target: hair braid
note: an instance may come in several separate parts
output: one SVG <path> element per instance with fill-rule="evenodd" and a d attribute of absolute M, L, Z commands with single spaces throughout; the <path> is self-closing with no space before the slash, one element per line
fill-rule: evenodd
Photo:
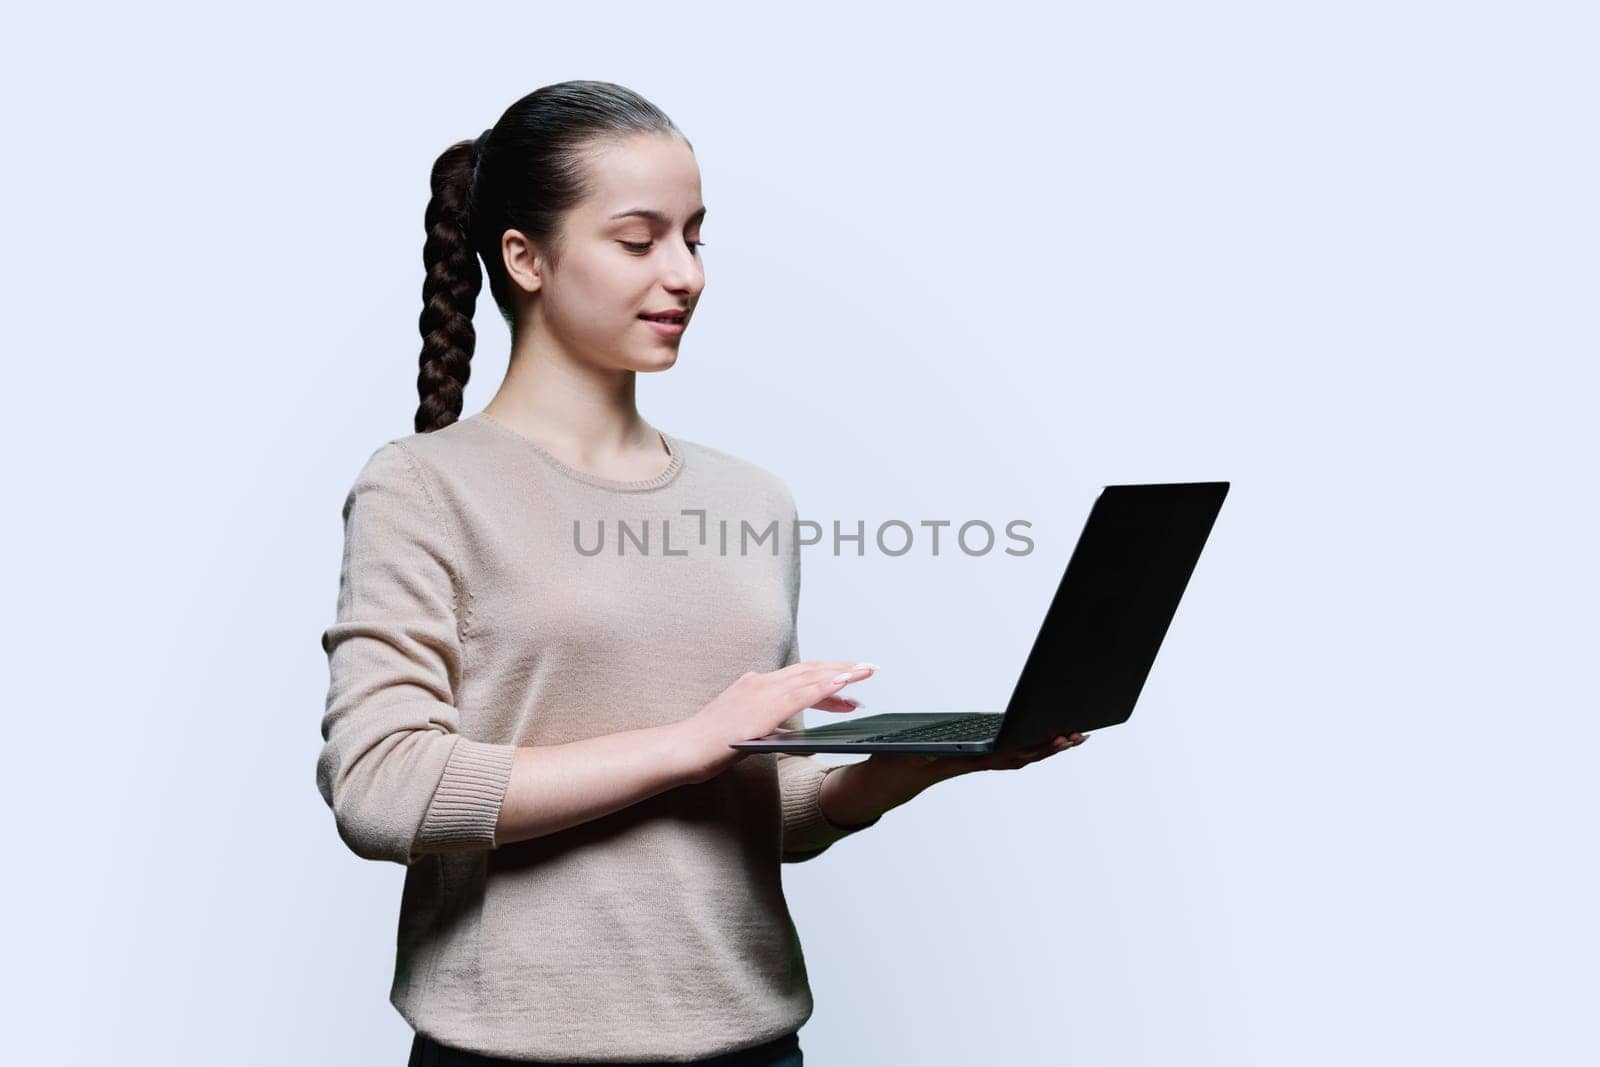
<path fill-rule="evenodd" d="M 418 321 L 423 340 L 416 383 L 420 400 L 414 427 L 417 432 L 431 432 L 455 422 L 461 414 L 476 336 L 472 317 L 484 277 L 471 241 L 470 196 L 475 161 L 472 140 L 453 145 L 437 159 L 431 175 L 432 194 L 425 212 L 423 307 Z"/>

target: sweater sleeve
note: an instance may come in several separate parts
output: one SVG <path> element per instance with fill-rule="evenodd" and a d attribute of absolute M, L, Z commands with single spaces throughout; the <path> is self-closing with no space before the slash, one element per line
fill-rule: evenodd
<path fill-rule="evenodd" d="M 827 775 L 843 769 L 843 765 L 826 765 L 807 755 L 792 753 L 778 753 L 778 770 L 783 818 L 782 862 L 803 862 L 819 855 L 839 839 L 876 824 L 881 816 L 861 825 L 844 826 L 831 822 L 822 812 L 819 802 L 821 784 Z M 799 546 L 793 545 L 788 579 L 791 608 L 795 629 L 784 666 L 799 662 L 798 639 L 798 602 L 800 583 Z M 783 729 L 799 729 L 805 727 L 803 713 L 797 713 L 782 723 Z M 789 531 L 794 532 L 796 514 L 791 496 Z"/>
<path fill-rule="evenodd" d="M 441 518 L 414 455 L 401 443 L 393 440 L 376 450 L 358 475 L 343 504 L 344 543 L 335 621 L 320 637 L 330 673 L 316 777 L 319 790 L 332 811 L 340 837 L 361 858 L 412 864 L 422 853 L 492 849 L 500 807 L 509 781 L 515 745 L 482 742 L 462 736 L 456 703 L 463 671 L 463 648 L 457 608 L 460 576 L 452 562 Z"/>

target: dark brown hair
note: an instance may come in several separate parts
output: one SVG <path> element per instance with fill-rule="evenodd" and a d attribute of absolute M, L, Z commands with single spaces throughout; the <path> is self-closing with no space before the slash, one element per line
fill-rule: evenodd
<path fill-rule="evenodd" d="M 437 158 L 431 173 L 431 196 L 425 212 L 423 307 L 418 323 L 423 340 L 417 382 L 420 401 L 415 418 L 416 432 L 433 432 L 459 419 L 476 337 L 472 321 L 486 266 L 491 293 L 507 324 L 514 329 L 514 307 L 499 244 L 506 229 L 515 229 L 539 246 L 551 263 L 560 260 L 563 216 L 591 191 L 586 152 L 599 139 L 617 139 L 639 133 L 670 133 L 688 141 L 664 112 L 635 92 L 607 81 L 575 80 L 545 86 L 516 101 L 479 139 L 456 142 Z"/>

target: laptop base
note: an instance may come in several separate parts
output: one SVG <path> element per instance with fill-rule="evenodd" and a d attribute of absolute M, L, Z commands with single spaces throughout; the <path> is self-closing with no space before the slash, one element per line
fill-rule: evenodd
<path fill-rule="evenodd" d="M 797 730 L 779 731 L 760 739 L 732 744 L 734 748 L 751 751 L 814 753 L 856 753 L 886 752 L 910 754 L 935 754 L 986 753 L 994 750 L 994 739 L 977 736 L 983 731 L 976 729 L 970 739 L 898 742 L 867 739 L 883 734 L 918 727 L 950 723 L 969 718 L 975 713 L 883 713 L 852 718 L 846 721 Z"/>

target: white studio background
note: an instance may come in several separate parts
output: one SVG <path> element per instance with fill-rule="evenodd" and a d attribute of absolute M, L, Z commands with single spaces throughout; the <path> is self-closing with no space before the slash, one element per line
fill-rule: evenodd
<path fill-rule="evenodd" d="M 345 851 L 313 782 L 327 666 L 317 642 L 335 607 L 342 495 L 371 450 L 412 426 L 427 168 L 450 141 L 475 136 L 523 93 L 571 77 L 621 81 L 660 104 L 695 142 L 705 184 L 708 290 L 674 369 L 640 380 L 640 410 L 663 429 L 761 462 L 790 483 L 804 518 L 1031 521 L 1029 556 L 805 551 L 801 654 L 871 659 L 883 669 L 858 692 L 872 711 L 977 709 L 1003 702 L 1095 494 L 1108 482 L 1230 479 L 1233 487 L 1132 721 L 1036 767 L 948 781 L 785 878 L 817 1000 L 801 1040 L 811 1064 L 1226 1065 L 1596 1063 L 1595 721 L 1597 220 L 1595 13 L 1586 4 L 1212 4 L 911 6 L 413 5 L 31 9 L 6 44 L 11 399 L 7 412 L 13 837 L 8 876 L 7 1059 L 33 1064 L 401 1064 L 411 1033 L 387 1002 L 402 870 Z M 507 335 L 485 290 L 467 411 L 480 409 L 503 375 Z"/>

